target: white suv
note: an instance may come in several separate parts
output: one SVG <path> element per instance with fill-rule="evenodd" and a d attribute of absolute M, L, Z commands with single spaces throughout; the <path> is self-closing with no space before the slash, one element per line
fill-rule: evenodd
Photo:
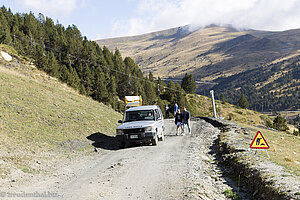
<path fill-rule="evenodd" d="M 164 141 L 164 121 L 162 113 L 158 105 L 152 105 L 150 106 L 143 106 L 133 107 L 126 110 L 124 115 L 123 120 L 119 120 L 119 123 L 123 123 L 117 127 L 116 132 L 116 137 L 120 148 L 124 148 L 130 143 L 152 143 L 152 145 L 157 145 L 158 140 Z"/>

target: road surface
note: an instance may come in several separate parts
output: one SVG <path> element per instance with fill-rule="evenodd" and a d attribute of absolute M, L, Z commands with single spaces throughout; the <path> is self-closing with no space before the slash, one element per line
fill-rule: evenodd
<path fill-rule="evenodd" d="M 230 188 L 228 179 L 222 177 L 221 170 L 217 167 L 213 153 L 212 146 L 220 131 L 211 125 L 199 119 L 192 120 L 192 134 L 184 136 L 175 136 L 176 131 L 174 121 L 172 120 L 165 120 L 166 129 L 165 132 L 165 141 L 159 142 L 157 146 L 137 146 L 124 149 L 100 150 L 88 159 L 83 159 L 61 170 L 47 178 L 36 183 L 18 189 L 27 192 L 50 192 L 56 194 L 55 199 L 68 199 L 72 200 L 81 199 L 97 200 L 102 199 L 106 200 L 123 199 L 161 199 L 165 200 L 172 199 L 226 199 L 223 193 L 226 189 Z"/>

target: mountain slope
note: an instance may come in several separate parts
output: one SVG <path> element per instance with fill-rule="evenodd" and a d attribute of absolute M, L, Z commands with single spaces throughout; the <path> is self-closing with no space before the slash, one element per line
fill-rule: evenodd
<path fill-rule="evenodd" d="M 255 68 L 259 65 L 267 64 L 277 58 L 294 53 L 300 48 L 300 29 L 292 30 L 281 32 L 272 32 L 251 30 L 239 31 L 230 27 L 224 27 L 212 26 L 202 29 L 190 30 L 188 26 L 186 26 L 137 36 L 107 39 L 95 41 L 101 46 L 106 45 L 110 50 L 118 48 L 122 54 L 134 58 L 144 73 L 153 72 L 154 76 L 169 77 L 183 77 L 185 73 L 193 73 L 196 79 L 208 80 L 212 80 L 221 75 L 227 76 Z"/>
<path fill-rule="evenodd" d="M 186 27 L 180 27 L 178 28 L 171 29 L 164 31 L 137 36 L 104 40 L 98 40 L 97 42 L 100 46 L 105 45 L 110 49 L 118 48 L 122 54 L 134 58 L 137 64 L 139 65 L 143 72 L 153 72 L 155 76 L 168 77 L 170 76 L 175 77 L 182 76 L 187 72 L 191 72 L 196 68 L 212 63 L 216 63 L 227 58 L 217 53 L 213 53 L 209 56 L 198 56 L 204 54 L 212 48 L 216 41 L 222 42 L 236 37 L 242 35 L 242 33 L 227 28 L 215 27 L 191 31 Z"/>
<path fill-rule="evenodd" d="M 0 57 L 0 134 L 1 140 L 0 147 L 0 153 L 1 161 L 0 166 L 1 184 L 11 180 L 21 181 L 31 177 L 32 174 L 43 173 L 48 173 L 53 170 L 59 165 L 67 163 L 70 159 L 76 155 L 83 155 L 93 151 L 91 143 L 86 137 L 98 132 L 111 136 L 115 133 L 115 129 L 118 120 L 122 118 L 121 114 L 106 106 L 87 97 L 80 95 L 76 91 L 34 67 L 23 58 L 13 53 L 13 50 L 6 46 L 1 46 L 0 50 L 7 52 L 14 57 L 12 62 L 7 62 Z"/>
<path fill-rule="evenodd" d="M 283 81 L 285 73 L 281 73 L 285 66 L 273 68 L 274 63 L 284 64 L 281 61 L 286 61 L 290 63 L 299 60 L 300 50 L 300 29 L 291 30 L 279 32 L 274 32 L 251 30 L 239 31 L 230 27 L 225 27 L 212 26 L 201 29 L 191 30 L 186 27 L 181 27 L 153 33 L 136 36 L 103 40 L 96 41 L 100 45 L 105 45 L 109 48 L 114 48 L 118 47 L 123 54 L 133 57 L 144 73 L 152 72 L 155 76 L 159 76 L 165 78 L 181 79 L 185 73 L 193 74 L 194 78 L 198 81 L 214 81 L 217 85 L 213 88 L 218 90 L 218 92 L 231 91 L 229 94 L 229 103 L 236 103 L 241 93 L 238 85 L 229 84 L 223 85 L 222 84 L 238 77 L 244 78 L 240 83 L 250 87 L 247 83 L 256 84 L 251 80 L 255 80 L 255 76 L 260 76 L 261 70 L 270 70 L 271 68 L 276 71 L 272 76 L 276 76 L 279 81 Z M 297 99 L 297 93 L 291 92 L 295 89 L 286 88 L 287 92 L 287 97 L 283 98 L 284 95 L 275 95 L 273 92 L 280 89 L 279 83 L 273 82 L 259 82 L 263 85 L 269 84 L 271 90 L 267 92 L 266 88 L 255 93 L 262 95 L 259 101 L 255 101 L 255 98 L 248 96 L 252 110 L 258 107 L 258 102 L 264 102 L 269 111 L 274 108 L 287 109 L 299 109 L 299 106 L 294 106 L 291 99 Z M 202 85 L 198 88 L 197 92 L 201 94 L 206 94 L 214 85 Z M 294 69 L 289 69 L 290 74 L 297 73 Z M 294 87 L 299 87 L 299 83 L 295 80 Z M 243 73 L 249 73 L 254 75 L 250 76 L 244 76 Z M 264 96 L 270 96 L 267 101 L 264 101 Z M 238 74 L 242 74 L 239 76 L 234 76 Z M 221 96 L 220 92 L 217 96 Z M 233 95 L 235 99 L 231 98 Z M 276 105 L 270 106 L 275 103 Z"/>
<path fill-rule="evenodd" d="M 217 79 L 218 85 L 215 85 L 212 89 L 216 91 L 217 98 L 221 98 L 221 94 L 225 95 L 227 100 L 236 104 L 242 93 L 246 95 L 251 104 L 251 108 L 260 111 L 269 111 L 289 109 L 296 110 L 300 108 L 300 93 L 299 95 L 300 87 L 300 55 L 288 59 L 273 63 L 269 65 L 250 70 L 228 77 L 222 77 Z"/>

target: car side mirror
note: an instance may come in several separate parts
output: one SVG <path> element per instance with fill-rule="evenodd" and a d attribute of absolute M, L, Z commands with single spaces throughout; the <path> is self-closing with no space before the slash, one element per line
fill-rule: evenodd
<path fill-rule="evenodd" d="M 118 123 L 123 123 L 123 121 L 122 120 L 118 120 Z"/>

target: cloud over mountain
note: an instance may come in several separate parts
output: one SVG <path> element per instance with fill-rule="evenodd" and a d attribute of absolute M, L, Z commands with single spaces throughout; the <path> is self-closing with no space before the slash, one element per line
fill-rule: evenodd
<path fill-rule="evenodd" d="M 201 27 L 212 24 L 225 25 L 230 24 L 238 28 L 249 28 L 267 30 L 283 30 L 296 28 L 300 28 L 300 1 L 296 0 L 287 0 L 283 1 L 279 0 L 202 0 L 141 0 L 137 6 L 136 14 L 133 18 L 118 20 L 114 21 L 112 31 L 115 35 L 120 35 L 124 34 L 131 35 L 139 34 L 168 28 L 190 24 Z"/>

